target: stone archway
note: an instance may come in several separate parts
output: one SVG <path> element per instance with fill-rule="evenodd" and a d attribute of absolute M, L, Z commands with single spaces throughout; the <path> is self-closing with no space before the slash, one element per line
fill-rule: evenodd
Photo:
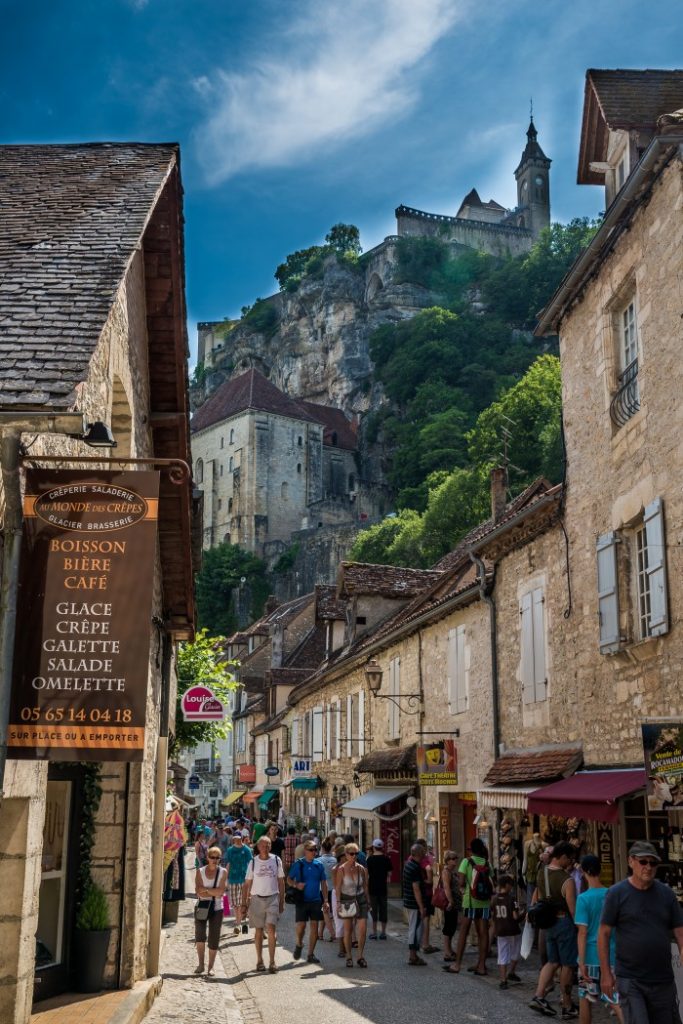
<path fill-rule="evenodd" d="M 380 276 L 376 271 L 371 275 L 366 292 L 366 301 L 371 302 L 375 299 L 380 291 L 384 289 L 384 284 Z"/>

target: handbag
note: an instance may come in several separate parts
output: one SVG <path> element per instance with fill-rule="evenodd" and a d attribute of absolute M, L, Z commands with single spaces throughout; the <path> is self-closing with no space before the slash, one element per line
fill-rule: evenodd
<path fill-rule="evenodd" d="M 352 900 L 351 902 L 344 903 L 340 903 L 337 913 L 339 918 L 343 919 L 347 919 L 356 917 L 358 913 L 358 906 L 356 901 Z"/>
<path fill-rule="evenodd" d="M 285 903 L 292 905 L 297 905 L 304 902 L 304 890 L 288 884 L 285 896 Z M 298 861 L 300 872 L 299 882 L 303 882 L 303 868 L 300 860 Z"/>
<path fill-rule="evenodd" d="M 449 900 L 441 879 L 439 881 L 433 892 L 431 901 L 433 906 L 443 911 L 447 911 L 449 904 Z"/>
<path fill-rule="evenodd" d="M 196 921 L 207 921 L 211 913 L 214 901 L 214 898 L 208 898 L 198 899 L 195 905 L 194 912 L 194 917 Z M 219 876 L 221 870 L 220 865 L 217 869 L 212 888 L 217 886 Z"/>
<path fill-rule="evenodd" d="M 528 909 L 527 916 L 532 925 L 541 929 L 547 929 L 552 927 L 556 923 L 557 919 L 558 908 L 555 904 L 549 897 L 550 890 L 547 864 L 544 868 L 545 890 L 546 896 L 530 906 Z"/>

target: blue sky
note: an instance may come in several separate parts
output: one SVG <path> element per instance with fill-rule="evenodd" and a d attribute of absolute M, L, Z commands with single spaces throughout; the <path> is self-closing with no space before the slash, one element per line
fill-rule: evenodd
<path fill-rule="evenodd" d="M 484 198 L 515 205 L 514 170 L 524 143 L 531 95 L 541 144 L 552 161 L 551 196 L 554 220 L 596 214 L 601 208 L 601 190 L 574 184 L 585 70 L 589 67 L 681 67 L 683 21 L 677 0 L 478 0 L 173 0 L 0 0 L 0 142 L 67 142 L 113 140 L 180 141 L 185 196 L 188 309 L 193 350 L 196 321 L 237 315 L 241 306 L 276 289 L 272 271 L 288 252 L 321 241 L 329 227 L 340 220 L 358 224 L 365 249 L 394 231 L 393 210 L 400 202 L 434 212 L 453 213 L 472 185 Z"/>

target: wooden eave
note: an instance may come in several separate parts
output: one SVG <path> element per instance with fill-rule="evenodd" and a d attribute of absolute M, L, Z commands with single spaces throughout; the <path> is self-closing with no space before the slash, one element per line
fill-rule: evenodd
<path fill-rule="evenodd" d="M 577 175 L 577 184 L 587 184 L 604 185 L 604 174 L 591 170 L 589 165 L 593 162 L 604 162 L 607 155 L 609 136 L 609 129 L 597 94 L 592 80 L 587 76 L 585 86 L 585 90 Z"/>

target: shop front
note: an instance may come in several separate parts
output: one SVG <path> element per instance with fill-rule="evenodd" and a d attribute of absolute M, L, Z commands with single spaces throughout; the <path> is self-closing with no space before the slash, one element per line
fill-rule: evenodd
<path fill-rule="evenodd" d="M 364 849 L 368 848 L 374 838 L 383 838 L 385 845 L 385 852 L 392 862 L 392 870 L 389 890 L 391 897 L 400 895 L 402 866 L 410 854 L 410 848 L 417 837 L 417 828 L 415 810 L 417 803 L 412 785 L 396 786 L 377 786 L 344 804 L 341 809 L 345 829 L 352 834 L 358 834 L 360 846 Z"/>
<path fill-rule="evenodd" d="M 289 785 L 290 793 L 289 801 L 296 819 L 300 820 L 308 828 L 316 828 L 323 832 L 327 831 L 326 810 L 326 802 L 322 794 L 324 783 L 318 775 L 307 777 L 294 777 Z"/>

